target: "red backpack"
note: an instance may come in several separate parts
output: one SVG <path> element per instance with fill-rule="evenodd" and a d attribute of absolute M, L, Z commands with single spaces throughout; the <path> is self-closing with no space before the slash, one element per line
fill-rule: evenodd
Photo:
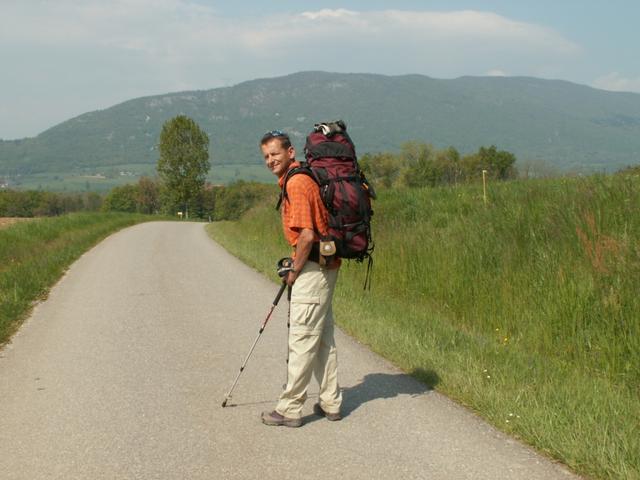
<path fill-rule="evenodd" d="M 277 209 L 287 197 L 286 188 L 287 182 L 293 175 L 301 173 L 308 175 L 319 185 L 320 195 L 329 215 L 329 238 L 321 241 L 334 240 L 337 257 L 360 261 L 369 258 L 370 265 L 373 246 L 371 231 L 371 218 L 373 214 L 371 207 L 371 199 L 375 199 L 375 192 L 366 179 L 358 164 L 354 145 L 346 130 L 346 124 L 341 120 L 316 124 L 313 131 L 307 136 L 304 152 L 306 161 L 296 168 L 290 170 L 285 178 Z"/>

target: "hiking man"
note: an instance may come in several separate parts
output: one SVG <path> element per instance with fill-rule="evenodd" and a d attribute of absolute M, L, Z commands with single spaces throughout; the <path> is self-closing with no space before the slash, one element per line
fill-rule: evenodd
<path fill-rule="evenodd" d="M 321 267 L 318 243 L 320 238 L 328 234 L 328 214 L 320 196 L 318 185 L 308 175 L 298 174 L 289 176 L 286 186 L 287 194 L 282 203 L 282 220 L 285 238 L 294 250 L 292 269 L 284 279 L 291 290 L 288 374 L 287 384 L 274 410 L 262 413 L 262 421 L 265 425 L 296 427 L 302 426 L 302 408 L 307 396 L 307 390 L 313 373 L 320 384 L 319 401 L 313 408 L 314 413 L 332 421 L 341 420 L 340 409 L 342 398 L 337 377 L 337 353 L 334 338 L 334 324 L 332 310 L 332 299 L 337 277 L 340 260 L 335 258 L 328 264 Z M 280 186 L 283 187 L 288 171 L 300 165 L 295 159 L 295 150 L 287 133 L 275 130 L 263 135 L 260 146 L 267 168 L 278 177 Z"/>

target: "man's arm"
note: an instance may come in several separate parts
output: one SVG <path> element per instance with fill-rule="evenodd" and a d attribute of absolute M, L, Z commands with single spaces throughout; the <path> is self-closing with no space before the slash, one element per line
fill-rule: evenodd
<path fill-rule="evenodd" d="M 311 251 L 315 237 L 313 229 L 303 228 L 300 233 L 296 246 L 296 252 L 293 267 L 293 271 L 290 271 L 287 278 L 287 285 L 292 286 L 301 270 L 305 264 Z"/>

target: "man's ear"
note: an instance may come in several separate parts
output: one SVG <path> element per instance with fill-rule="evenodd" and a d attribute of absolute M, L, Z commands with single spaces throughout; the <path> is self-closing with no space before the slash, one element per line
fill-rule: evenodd
<path fill-rule="evenodd" d="M 288 155 L 289 159 L 293 160 L 295 158 L 295 154 L 296 154 L 295 150 L 293 146 L 290 146 L 288 149 Z"/>

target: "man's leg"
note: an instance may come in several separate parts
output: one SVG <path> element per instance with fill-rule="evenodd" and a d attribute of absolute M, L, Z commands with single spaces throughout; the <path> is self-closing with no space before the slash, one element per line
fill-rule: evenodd
<path fill-rule="evenodd" d="M 320 341 L 314 372 L 319 385 L 319 405 L 324 412 L 336 414 L 340 412 L 342 397 L 338 381 L 337 366 L 337 351 L 334 336 L 334 323 L 331 305 L 328 311 Z"/>
<path fill-rule="evenodd" d="M 291 333 L 289 337 L 289 349 L 288 380 L 285 389 L 282 393 L 276 408 L 277 412 L 287 418 L 301 418 L 302 407 L 307 397 L 307 390 L 313 371 L 313 366 L 318 349 L 320 335 L 315 335 L 297 334 Z"/>
<path fill-rule="evenodd" d="M 293 286 L 291 302 L 291 324 L 289 338 L 289 351 L 288 380 L 287 385 L 280 398 L 276 410 L 281 415 L 288 418 L 300 418 L 303 404 L 307 396 L 307 390 L 317 358 L 326 319 L 330 309 L 335 275 L 328 275 L 315 262 L 307 262 Z"/>

